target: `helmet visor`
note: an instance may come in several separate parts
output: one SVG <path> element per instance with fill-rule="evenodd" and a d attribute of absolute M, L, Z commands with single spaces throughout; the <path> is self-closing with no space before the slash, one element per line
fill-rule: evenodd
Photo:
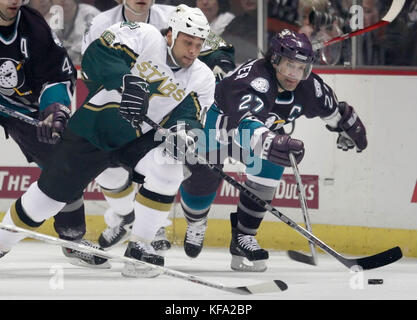
<path fill-rule="evenodd" d="M 306 80 L 309 76 L 311 72 L 313 64 L 311 63 L 305 63 L 295 60 L 290 59 L 285 57 L 281 57 L 278 62 L 277 65 L 277 71 L 281 74 L 287 77 L 297 80 Z"/>

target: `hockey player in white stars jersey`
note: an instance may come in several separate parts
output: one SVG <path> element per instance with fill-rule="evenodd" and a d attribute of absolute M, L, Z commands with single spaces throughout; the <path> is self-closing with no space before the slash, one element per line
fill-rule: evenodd
<path fill-rule="evenodd" d="M 104 215 L 107 226 L 99 238 L 99 244 L 104 249 L 109 249 L 125 240 L 128 236 L 134 219 L 133 205 L 136 190 L 128 170 L 122 167 L 112 167 L 107 169 L 96 178 L 96 182 L 100 185 L 102 192 L 110 207 Z M 167 28 L 170 14 L 175 10 L 175 6 L 153 4 L 153 0 L 136 1 L 132 0 L 118 1 L 120 5 L 104 12 L 93 19 L 90 29 L 85 34 L 83 40 L 83 52 L 92 41 L 99 37 L 105 29 L 119 22 L 145 22 L 154 26 L 158 29 L 163 29 Z M 210 41 L 206 41 L 200 57 L 207 65 L 223 74 L 235 68 L 233 55 L 234 49 L 216 36 L 210 33 Z M 165 226 L 170 226 L 171 222 L 168 218 L 158 232 L 152 244 L 156 250 L 166 250 L 170 248 L 170 244 L 165 235 Z M 142 68 L 145 73 L 155 78 L 157 74 L 152 71 L 148 64 L 144 63 Z M 195 220 L 194 217 L 188 217 L 186 211 L 185 214 L 188 222 Z M 197 82 L 202 81 L 197 78 Z"/>
<path fill-rule="evenodd" d="M 99 238 L 99 243 L 102 248 L 106 250 L 122 242 L 128 238 L 134 218 L 134 199 L 136 190 L 128 170 L 119 166 L 108 168 L 95 179 L 100 186 L 103 194 L 110 207 L 105 213 L 104 217 L 107 227 L 102 233 Z M 82 43 L 82 52 L 107 29 L 118 22 L 142 22 L 150 24 L 154 26 L 159 30 L 167 27 L 169 18 L 175 9 L 174 6 L 154 4 L 154 0 L 144 0 L 140 2 L 133 0 L 118 0 L 119 5 L 109 10 L 104 11 L 93 19 L 89 28 L 85 32 Z M 165 233 L 165 226 L 170 226 L 171 222 L 168 218 L 158 232 L 152 244 L 156 250 L 166 250 L 170 248 L 170 243 L 167 239 Z"/>
<path fill-rule="evenodd" d="M 143 124 L 145 115 L 168 129 L 183 120 L 191 127 L 201 126 L 199 119 L 200 109 L 211 106 L 214 98 L 215 78 L 210 69 L 203 63 L 196 59 L 210 30 L 207 20 L 200 10 L 179 5 L 171 17 L 167 34 L 164 38 L 155 27 L 145 24 L 119 23 L 106 31 L 86 49 L 82 63 L 83 73 L 90 90 L 90 94 L 83 106 L 72 117 L 60 143 L 46 165 L 38 181 L 32 184 L 26 193 L 13 204 L 6 215 L 13 224 L 39 226 L 46 219 L 54 215 L 64 206 L 67 199 L 81 194 L 90 181 L 112 164 L 134 169 L 135 173 L 146 177 L 140 188 L 134 202 L 135 219 L 125 256 L 159 265 L 164 265 L 164 258 L 156 253 L 150 244 L 157 231 L 167 218 L 179 186 L 184 179 L 182 163 L 170 157 L 161 141 L 156 140 L 150 126 Z M 5 231 L 0 231 L 0 249 L 8 250 L 25 236 Z M 126 264 L 122 273 L 126 276 L 156 276 L 154 270 L 140 269 L 135 265 Z M 65 159 L 66 166 L 56 166 Z M 1 247 L 6 240 L 10 248 Z"/>

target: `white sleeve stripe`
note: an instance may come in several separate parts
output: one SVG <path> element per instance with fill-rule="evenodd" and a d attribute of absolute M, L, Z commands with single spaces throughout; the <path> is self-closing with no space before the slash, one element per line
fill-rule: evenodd
<path fill-rule="evenodd" d="M 331 116 L 325 117 L 320 118 L 327 123 L 330 127 L 335 128 L 336 128 L 341 118 L 341 115 L 338 108 L 334 109 L 336 110 L 330 115 Z"/>

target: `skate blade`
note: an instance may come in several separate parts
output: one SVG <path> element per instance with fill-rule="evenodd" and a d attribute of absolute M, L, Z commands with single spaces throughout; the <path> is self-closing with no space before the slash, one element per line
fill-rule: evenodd
<path fill-rule="evenodd" d="M 137 265 L 133 263 L 125 263 L 124 267 L 121 273 L 122 273 L 123 276 L 133 278 L 153 278 L 159 276 L 161 273 L 161 271 L 154 269 L 150 267 L 142 266 Z"/>
<path fill-rule="evenodd" d="M 109 269 L 111 268 L 111 264 L 107 261 L 101 264 L 96 265 L 92 264 L 90 264 L 78 258 L 69 258 L 69 263 L 73 265 L 78 266 L 90 268 L 95 269 Z"/>
<path fill-rule="evenodd" d="M 232 255 L 231 268 L 231 269 L 235 271 L 250 272 L 263 272 L 267 270 L 266 261 L 268 260 L 262 260 L 250 261 L 245 258 L 241 256 Z"/>

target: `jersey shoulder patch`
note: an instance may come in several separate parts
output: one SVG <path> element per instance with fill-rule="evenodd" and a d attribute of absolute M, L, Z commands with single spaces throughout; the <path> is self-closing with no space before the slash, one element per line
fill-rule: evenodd
<path fill-rule="evenodd" d="M 108 45 L 112 45 L 116 37 L 114 33 L 109 30 L 106 30 L 102 33 L 101 37 L 106 44 Z"/>
<path fill-rule="evenodd" d="M 314 79 L 314 85 L 316 97 L 318 98 L 322 97 L 323 94 L 322 87 L 319 81 L 315 78 Z"/>
<path fill-rule="evenodd" d="M 265 93 L 269 91 L 270 85 L 268 80 L 262 77 L 258 77 L 256 78 L 250 82 L 250 86 L 256 91 L 261 93 Z"/>
<path fill-rule="evenodd" d="M 127 21 L 123 21 L 122 23 L 121 21 L 120 28 L 125 27 L 127 27 L 132 30 L 140 27 L 140 24 L 136 22 Z"/>

